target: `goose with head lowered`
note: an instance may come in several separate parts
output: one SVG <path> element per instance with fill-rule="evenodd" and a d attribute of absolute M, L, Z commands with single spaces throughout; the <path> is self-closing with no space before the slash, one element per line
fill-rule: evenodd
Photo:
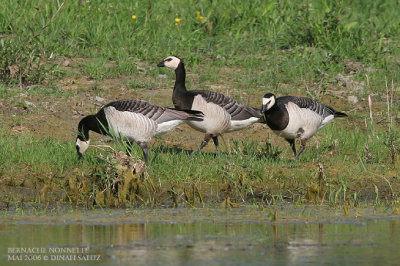
<path fill-rule="evenodd" d="M 184 110 L 178 110 L 159 106 L 146 101 L 133 99 L 113 101 L 101 108 L 96 114 L 86 116 L 79 122 L 78 129 L 78 135 L 76 139 L 76 149 L 79 157 L 81 157 L 88 147 L 90 142 L 89 137 L 89 131 L 93 131 L 100 134 L 116 136 L 130 142 L 136 142 L 142 149 L 146 163 L 148 163 L 148 149 L 147 144 L 153 136 L 159 135 L 167 132 L 179 125 L 187 121 L 203 121 L 203 115 L 200 111 Z"/>
<path fill-rule="evenodd" d="M 179 109 L 197 110 L 204 113 L 204 117 L 203 121 L 188 121 L 188 125 L 201 132 L 205 133 L 205 137 L 201 144 L 194 152 L 202 149 L 212 139 L 218 151 L 218 136 L 223 133 L 239 130 L 243 129 L 257 122 L 261 122 L 263 118 L 260 110 L 240 103 L 229 97 L 220 93 L 204 90 L 187 90 L 185 84 L 186 75 L 184 63 L 179 57 L 173 56 L 168 56 L 156 66 L 161 67 L 165 67 L 174 70 L 176 77 L 172 99 L 174 106 Z"/>
<path fill-rule="evenodd" d="M 336 117 L 347 117 L 346 113 L 338 112 L 331 107 L 318 102 L 312 99 L 303 97 L 287 96 L 276 98 L 274 94 L 268 93 L 264 95 L 262 102 L 262 111 L 267 125 L 278 135 L 284 138 L 288 141 L 294 153 L 296 160 L 303 151 L 306 145 L 307 140 L 314 135 Z M 301 143 L 300 150 L 296 153 L 295 138 L 299 138 Z"/>

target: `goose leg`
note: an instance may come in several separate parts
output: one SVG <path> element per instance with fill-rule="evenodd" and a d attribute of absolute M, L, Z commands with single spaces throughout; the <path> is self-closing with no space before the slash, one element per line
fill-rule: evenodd
<path fill-rule="evenodd" d="M 292 149 L 292 151 L 293 151 L 295 156 L 296 156 L 296 152 L 297 154 L 295 144 L 295 139 L 286 139 L 286 141 L 288 141 Z"/>
<path fill-rule="evenodd" d="M 296 156 L 295 157 L 294 161 L 295 159 L 296 161 L 299 156 L 303 151 L 306 145 L 307 139 L 301 139 L 301 144 L 300 149 Z"/>
<path fill-rule="evenodd" d="M 213 136 L 212 138 L 218 152 L 219 155 L 221 153 L 219 149 L 219 145 L 218 138 L 217 136 Z"/>
<path fill-rule="evenodd" d="M 213 136 L 210 134 L 206 134 L 204 138 L 204 139 L 199 147 L 190 154 L 192 155 L 199 151 L 208 144 L 208 143 Z"/>
<path fill-rule="evenodd" d="M 145 163 L 148 164 L 148 150 L 147 143 L 143 142 L 139 142 L 138 144 L 142 149 L 144 155 Z"/>

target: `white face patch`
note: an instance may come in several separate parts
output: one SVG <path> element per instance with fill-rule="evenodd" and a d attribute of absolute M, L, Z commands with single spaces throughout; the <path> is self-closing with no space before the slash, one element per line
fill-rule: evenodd
<path fill-rule="evenodd" d="M 164 63 L 165 67 L 175 70 L 178 66 L 181 61 L 180 59 L 174 56 L 170 56 L 164 59 Z"/>
<path fill-rule="evenodd" d="M 76 147 L 78 152 L 82 155 L 86 151 L 89 146 L 90 142 L 90 140 L 86 141 L 83 141 L 78 138 L 77 137 L 76 143 Z"/>
<path fill-rule="evenodd" d="M 262 101 L 263 106 L 264 110 L 268 110 L 273 106 L 275 105 L 275 97 L 273 96 L 268 98 L 263 98 Z"/>
<path fill-rule="evenodd" d="M 270 102 L 271 101 L 270 98 L 263 98 L 262 100 L 262 104 L 265 106 L 267 106 Z"/>

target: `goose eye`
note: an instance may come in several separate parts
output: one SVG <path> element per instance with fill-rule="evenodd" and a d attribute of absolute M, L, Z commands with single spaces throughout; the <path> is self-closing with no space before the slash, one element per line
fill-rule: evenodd
<path fill-rule="evenodd" d="M 169 58 L 165 60 L 168 62 L 172 60 L 172 59 L 173 58 Z"/>

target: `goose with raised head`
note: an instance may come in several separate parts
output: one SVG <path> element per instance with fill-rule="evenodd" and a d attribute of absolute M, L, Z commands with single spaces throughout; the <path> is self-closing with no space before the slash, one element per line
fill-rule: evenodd
<path fill-rule="evenodd" d="M 204 90 L 187 90 L 185 85 L 186 75 L 184 64 L 180 58 L 175 56 L 168 56 L 156 66 L 161 67 L 165 67 L 174 70 L 176 77 L 172 99 L 174 106 L 179 109 L 197 110 L 204 113 L 204 117 L 203 121 L 188 121 L 188 125 L 201 132 L 205 133 L 204 139 L 201 144 L 194 152 L 202 149 L 212 139 L 218 151 L 218 136 L 223 133 L 244 129 L 257 122 L 261 122 L 263 118 L 260 110 L 240 103 L 229 97 L 220 93 Z"/>
<path fill-rule="evenodd" d="M 324 127 L 336 117 L 347 117 L 346 114 L 335 110 L 331 107 L 318 102 L 310 98 L 290 96 L 284 96 L 277 98 L 271 92 L 264 95 L 262 102 L 262 110 L 267 125 L 278 135 L 284 138 L 288 141 L 294 153 L 296 160 L 303 151 L 306 145 L 307 140 L 316 134 L 316 132 Z M 295 138 L 299 138 L 301 143 L 300 150 L 296 153 Z"/>
<path fill-rule="evenodd" d="M 79 122 L 78 129 L 78 135 L 76 139 L 76 148 L 79 158 L 88 149 L 90 141 L 89 136 L 89 131 L 93 131 L 100 134 L 117 136 L 129 142 L 136 142 L 142 149 L 146 163 L 148 162 L 148 149 L 147 144 L 153 136 L 159 135 L 167 132 L 173 129 L 177 126 L 187 121 L 203 121 L 203 115 L 200 111 L 184 110 L 178 110 L 171 108 L 162 107 L 146 101 L 133 99 L 113 101 L 101 108 L 96 114 L 86 116 Z"/>

